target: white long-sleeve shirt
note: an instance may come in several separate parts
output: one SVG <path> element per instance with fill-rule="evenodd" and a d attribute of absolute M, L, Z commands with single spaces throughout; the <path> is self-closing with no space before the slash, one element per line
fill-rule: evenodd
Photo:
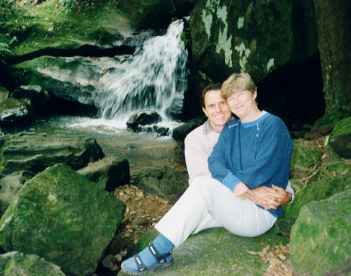
<path fill-rule="evenodd" d="M 218 140 L 220 133 L 213 130 L 208 119 L 204 124 L 198 127 L 188 134 L 185 139 L 185 159 L 188 172 L 189 176 L 189 184 L 191 184 L 196 177 L 203 176 L 207 176 L 211 177 L 211 174 L 208 169 L 208 158 L 211 154 L 214 147 Z"/>

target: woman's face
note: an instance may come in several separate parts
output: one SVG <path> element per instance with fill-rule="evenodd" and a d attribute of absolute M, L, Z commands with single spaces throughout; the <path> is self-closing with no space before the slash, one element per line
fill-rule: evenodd
<path fill-rule="evenodd" d="M 255 100 L 257 94 L 257 90 L 253 93 L 247 90 L 244 90 L 235 92 L 230 96 L 227 99 L 228 104 L 231 111 L 243 122 L 247 122 L 251 120 L 256 113 L 257 111 L 257 106 Z"/>

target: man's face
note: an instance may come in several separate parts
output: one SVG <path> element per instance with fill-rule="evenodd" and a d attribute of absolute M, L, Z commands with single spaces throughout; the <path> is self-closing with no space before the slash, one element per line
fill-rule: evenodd
<path fill-rule="evenodd" d="M 226 123 L 230 120 L 231 116 L 231 112 L 229 108 L 226 100 L 221 97 L 221 90 L 211 90 L 206 93 L 204 98 L 205 108 L 202 109 L 205 114 L 209 119 L 211 125 L 214 131 L 218 132 L 222 131 L 223 128 Z"/>

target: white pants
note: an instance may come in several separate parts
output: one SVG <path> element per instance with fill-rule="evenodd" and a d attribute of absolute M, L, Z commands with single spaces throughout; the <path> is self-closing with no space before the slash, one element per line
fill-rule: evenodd
<path fill-rule="evenodd" d="M 173 243 L 178 248 L 189 236 L 207 228 L 219 227 L 223 227 L 234 234 L 249 237 L 259 236 L 267 231 L 274 225 L 276 218 L 267 211 L 259 207 L 249 199 L 243 200 L 236 197 L 229 188 L 213 178 L 207 177 L 200 177 L 195 179 L 191 186 L 183 194 L 175 204 L 156 225 L 155 228 Z"/>

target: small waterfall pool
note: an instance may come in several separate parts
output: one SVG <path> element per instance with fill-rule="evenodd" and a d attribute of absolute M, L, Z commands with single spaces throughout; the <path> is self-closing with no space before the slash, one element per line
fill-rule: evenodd
<path fill-rule="evenodd" d="M 165 35 L 153 37 L 147 40 L 141 48 L 137 50 L 135 55 L 123 61 L 106 57 L 90 61 L 94 63 L 90 70 L 95 66 L 101 68 L 106 68 L 98 82 L 91 80 L 76 79 L 77 82 L 88 82 L 96 87 L 98 92 L 94 98 L 95 105 L 99 108 L 99 113 L 94 118 L 82 117 L 58 117 L 36 123 L 26 131 L 54 133 L 61 132 L 87 135 L 96 139 L 98 143 L 102 148 L 106 156 L 118 156 L 129 159 L 132 180 L 137 173 L 146 168 L 158 168 L 167 166 L 180 170 L 184 170 L 184 162 L 176 149 L 178 143 L 171 137 L 159 137 L 154 133 L 137 133 L 127 130 L 126 123 L 131 114 L 147 109 L 156 111 L 163 119 L 156 126 L 169 128 L 170 132 L 182 123 L 173 120 L 167 116 L 165 111 L 169 108 L 174 100 L 183 101 L 184 90 L 186 89 L 188 69 L 187 67 L 188 55 L 180 35 L 183 30 L 183 20 L 177 20 L 170 25 Z"/>

